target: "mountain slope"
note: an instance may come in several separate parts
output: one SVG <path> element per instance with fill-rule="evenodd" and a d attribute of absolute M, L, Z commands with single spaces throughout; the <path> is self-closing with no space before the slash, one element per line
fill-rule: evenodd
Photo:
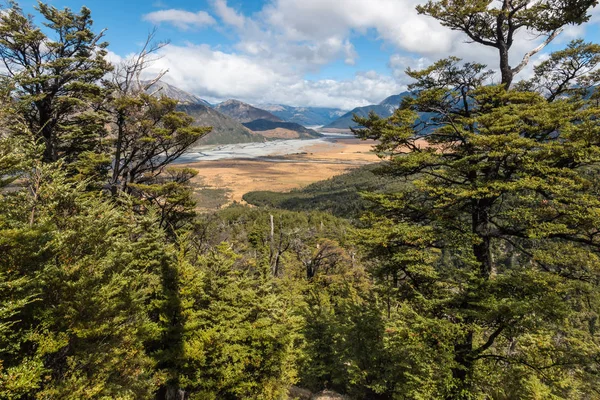
<path fill-rule="evenodd" d="M 260 105 L 259 107 L 270 112 L 285 121 L 297 123 L 306 127 L 311 126 L 320 126 L 329 124 L 344 114 L 346 111 L 334 108 L 308 107 L 294 107 L 285 105 L 273 104 L 267 104 L 265 105 Z"/>
<path fill-rule="evenodd" d="M 308 129 L 296 123 L 288 122 L 281 122 L 262 119 L 258 119 L 251 122 L 245 123 L 243 125 L 254 132 L 271 139 L 294 139 L 292 138 L 306 139 L 320 137 L 321 135 L 312 129 Z"/>
<path fill-rule="evenodd" d="M 251 131 L 238 122 L 227 116 L 203 104 L 183 104 L 177 108 L 186 113 L 194 118 L 194 125 L 201 126 L 212 126 L 214 130 L 196 143 L 200 145 L 213 144 L 232 144 L 239 143 L 262 142 L 266 140 L 264 136 Z"/>
<path fill-rule="evenodd" d="M 381 106 L 386 106 L 390 108 L 392 114 L 399 107 L 404 98 L 411 95 L 409 92 L 404 92 L 397 95 L 394 95 L 390 96 L 382 101 L 382 102 L 378 104 Z"/>
<path fill-rule="evenodd" d="M 158 96 L 164 95 L 165 96 L 177 100 L 181 104 L 201 104 L 206 106 L 211 107 L 210 103 L 199 97 L 173 86 L 161 81 L 158 81 L 147 90 L 148 93 L 152 93 Z M 147 82 L 142 82 L 143 85 Z"/>
<path fill-rule="evenodd" d="M 228 100 L 219 104 L 214 108 L 219 112 L 228 116 L 239 122 L 245 123 L 260 119 L 268 120 L 278 122 L 283 122 L 281 119 L 267 111 L 258 108 L 246 103 L 236 100 Z"/>
<path fill-rule="evenodd" d="M 358 107 L 347 113 L 331 123 L 325 126 L 324 129 L 348 129 L 357 125 L 352 121 L 354 114 L 363 117 L 367 117 L 372 110 L 374 112 L 381 117 L 388 117 L 392 115 L 394 111 L 398 108 L 403 98 L 409 96 L 410 92 L 404 92 L 400 94 L 391 96 L 376 105 L 370 105 L 362 107 Z"/>

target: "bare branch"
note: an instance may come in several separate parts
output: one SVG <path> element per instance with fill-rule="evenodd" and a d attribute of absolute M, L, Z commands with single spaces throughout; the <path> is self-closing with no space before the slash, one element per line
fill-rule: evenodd
<path fill-rule="evenodd" d="M 513 74 L 517 74 L 522 71 L 529 62 L 530 58 L 539 52 L 544 48 L 562 32 L 563 28 L 559 28 L 551 33 L 544 42 L 540 44 L 540 45 L 529 52 L 525 54 L 520 64 L 516 67 L 512 69 Z"/>

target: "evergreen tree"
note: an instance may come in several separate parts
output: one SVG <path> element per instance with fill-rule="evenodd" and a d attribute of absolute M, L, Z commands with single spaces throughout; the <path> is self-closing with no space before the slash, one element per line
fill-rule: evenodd
<path fill-rule="evenodd" d="M 60 10 L 39 1 L 37 9 L 45 20 L 43 30 L 34 24 L 33 17 L 25 15 L 16 2 L 11 1 L 0 15 L 0 59 L 11 81 L 11 97 L 17 101 L 17 110 L 27 123 L 29 128 L 45 146 L 43 157 L 44 162 L 52 162 L 63 158 L 71 163 L 83 157 L 87 163 L 104 164 L 108 161 L 100 156 L 103 151 L 105 133 L 104 128 L 106 117 L 98 110 L 105 94 L 98 81 L 112 68 L 105 58 L 107 43 L 102 42 L 103 32 L 97 34 L 93 32 L 90 10 L 84 7 L 78 14 L 68 9 Z"/>
<path fill-rule="evenodd" d="M 28 150 L 24 153 L 30 156 L 21 167 L 1 170 L 19 178 L 19 184 L 10 190 L 0 192 L 0 351 L 0 398 L 149 398 L 160 382 L 151 357 L 145 352 L 145 343 L 158 334 L 158 326 L 149 319 L 148 308 L 150 299 L 158 289 L 158 273 L 168 254 L 163 235 L 151 217 L 138 218 L 130 212 L 82 191 L 84 183 L 76 184 L 68 182 L 61 164 L 46 164 L 36 160 L 35 154 Z M 1 155 L 2 165 L 10 165 L 11 154 L 22 154 L 17 146 Z"/>
<path fill-rule="evenodd" d="M 163 279 L 171 281 L 168 286 L 176 291 L 164 291 L 160 319 L 166 322 L 162 340 L 157 350 L 159 366 L 167 372 L 168 380 L 158 396 L 170 399 L 174 392 L 182 393 L 192 399 L 277 399 L 285 394 L 288 386 L 295 380 L 294 362 L 297 354 L 296 343 L 299 319 L 291 313 L 290 305 L 271 277 L 268 268 L 253 270 L 245 265 L 235 265 L 239 258 L 225 242 L 213 251 L 195 261 L 189 261 L 184 241 L 177 266 L 164 274 Z"/>
<path fill-rule="evenodd" d="M 160 210 L 160 226 L 173 232 L 190 222 L 194 214 L 195 202 L 187 182 L 197 174 L 194 170 L 187 168 L 177 168 L 171 165 L 199 139 L 211 131 L 210 127 L 193 126 L 193 119 L 183 112 L 177 110 L 177 101 L 155 93 L 148 93 L 149 88 L 161 79 L 164 73 L 160 73 L 152 81 L 142 81 L 142 74 L 153 60 L 151 56 L 167 43 L 153 44 L 154 31 L 148 37 L 141 51 L 116 66 L 112 81 L 105 83 L 110 91 L 110 98 L 106 110 L 110 117 L 110 137 L 112 161 L 109 175 L 108 186 L 113 196 L 121 192 L 133 195 L 140 199 L 138 208 L 143 211 L 150 205 Z"/>
<path fill-rule="evenodd" d="M 470 41 L 497 49 L 499 53 L 499 66 L 503 84 L 510 87 L 514 77 L 527 65 L 531 57 L 539 52 L 560 34 L 566 25 L 578 25 L 588 21 L 590 17 L 588 11 L 598 3 L 596 0 L 503 0 L 499 2 L 488 0 L 469 0 L 465 1 L 447 0 L 429 0 L 426 4 L 416 7 L 419 13 L 431 16 L 439 20 L 441 24 L 455 30 L 463 32 Z M 546 37 L 543 43 L 526 54 L 520 63 L 516 67 L 511 67 L 509 52 L 520 30 L 528 30 Z"/>
<path fill-rule="evenodd" d="M 379 273 L 398 295 L 398 301 L 409 303 L 416 318 L 428 320 L 452 347 L 451 380 L 441 383 L 448 399 L 488 397 L 513 398 L 516 393 L 529 391 L 564 398 L 591 397 L 596 379 L 596 356 L 600 348 L 594 325 L 600 265 L 596 265 L 598 246 L 597 236 L 598 180 L 595 171 L 600 161 L 598 111 L 594 103 L 575 98 L 558 99 L 551 102 L 536 92 L 507 91 L 505 86 L 485 86 L 489 74 L 481 64 L 464 64 L 452 57 L 421 71 L 407 71 L 417 82 L 411 86 L 415 93 L 390 119 L 355 118 L 364 128 L 356 131 L 361 137 L 381 140 L 377 150 L 390 154 L 388 171 L 409 181 L 404 190 L 392 195 L 373 196 L 381 208 L 373 222 L 373 230 L 366 233 L 365 242 L 381 263 Z M 418 113 L 432 113 L 429 121 L 421 121 Z"/>

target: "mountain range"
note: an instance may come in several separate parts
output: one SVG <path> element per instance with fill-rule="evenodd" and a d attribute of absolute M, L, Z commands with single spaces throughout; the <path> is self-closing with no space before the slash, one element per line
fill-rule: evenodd
<path fill-rule="evenodd" d="M 215 110 L 224 114 L 237 121 L 242 123 L 248 129 L 269 139 L 292 139 L 297 138 L 301 139 L 312 138 L 322 136 L 317 132 L 294 122 L 287 122 L 265 110 L 261 109 L 240 101 L 231 99 L 215 106 Z"/>
<path fill-rule="evenodd" d="M 381 117 L 385 118 L 391 116 L 397 108 L 398 109 L 403 98 L 410 96 L 410 92 L 404 92 L 397 95 L 390 96 L 377 105 L 371 105 L 360 107 L 358 107 L 343 115 L 339 118 L 323 127 L 323 131 L 330 130 L 348 130 L 352 127 L 357 127 L 352 118 L 355 114 L 362 117 L 367 117 L 370 112 L 374 112 Z"/>
<path fill-rule="evenodd" d="M 197 144 L 225 144 L 259 142 L 278 139 L 305 139 L 319 137 L 319 133 L 308 127 L 313 126 L 323 126 L 323 131 L 347 131 L 356 124 L 352 121 L 354 114 L 365 117 L 372 111 L 383 117 L 390 117 L 399 106 L 403 98 L 410 95 L 409 91 L 388 97 L 380 103 L 356 108 L 348 112 L 336 108 L 312 107 L 297 107 L 274 104 L 267 104 L 256 106 L 233 99 L 228 100 L 213 106 L 206 100 L 164 82 L 157 82 L 147 91 L 156 95 L 165 95 L 179 101 L 179 109 L 185 112 L 194 118 L 194 124 L 204 126 L 213 126 L 213 132 L 201 139 Z"/>
<path fill-rule="evenodd" d="M 159 81 L 154 84 L 148 88 L 147 92 L 157 95 L 161 95 L 178 100 L 179 104 L 201 104 L 206 106 L 211 107 L 211 104 L 205 100 L 195 95 L 189 93 L 174 86 L 168 84 L 165 82 Z M 144 84 L 149 83 L 143 81 L 140 83 Z"/>
<path fill-rule="evenodd" d="M 285 121 L 267 111 L 237 100 L 228 100 L 213 107 L 210 103 L 201 98 L 164 82 L 159 82 L 148 88 L 148 93 L 158 96 L 166 96 L 179 101 L 178 109 L 193 117 L 195 125 L 214 127 L 211 132 L 196 143 L 200 145 L 246 143 L 280 139 L 302 139 L 320 137 L 320 134 L 299 124 Z"/>
<path fill-rule="evenodd" d="M 319 137 L 322 135 L 317 132 L 294 122 L 274 121 L 266 119 L 259 119 L 243 124 L 243 125 L 252 131 L 268 138 L 277 139 L 285 138 L 294 139 L 292 138 L 306 139 Z"/>
<path fill-rule="evenodd" d="M 242 123 L 248 123 L 258 119 L 267 120 L 275 122 L 283 122 L 283 120 L 267 111 L 237 100 L 230 99 L 215 106 L 215 110 L 216 110 Z"/>
<path fill-rule="evenodd" d="M 210 133 L 199 140 L 197 144 L 201 145 L 226 144 L 243 143 L 262 142 L 268 139 L 266 137 L 247 128 L 239 122 L 221 113 L 210 107 L 203 104 L 198 103 L 196 104 L 180 104 L 178 108 L 192 117 L 196 126 L 210 126 L 214 128 Z"/>
<path fill-rule="evenodd" d="M 297 123 L 306 127 L 317 126 L 324 126 L 334 121 L 346 113 L 346 111 L 335 108 L 309 107 L 294 107 L 285 105 L 273 104 L 264 104 L 258 106 L 261 108 L 268 111 L 274 115 L 285 121 Z"/>

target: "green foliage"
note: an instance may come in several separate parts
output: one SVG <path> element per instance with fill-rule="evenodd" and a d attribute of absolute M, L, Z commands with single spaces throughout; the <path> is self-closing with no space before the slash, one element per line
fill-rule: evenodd
<path fill-rule="evenodd" d="M 189 168 L 180 168 L 168 167 L 157 177 L 148 183 L 142 184 L 129 184 L 130 190 L 140 198 L 138 202 L 142 208 L 149 203 L 158 211 L 159 222 L 159 226 L 171 232 L 176 231 L 181 228 L 195 216 L 195 211 L 196 203 L 192 197 L 192 190 L 186 184 L 191 178 L 197 174 L 197 171 Z"/>
<path fill-rule="evenodd" d="M 512 35 L 521 28 L 533 29 L 552 40 L 562 25 L 585 22 L 592 0 L 569 2 L 431 2 L 418 9 L 479 42 L 499 49 L 503 85 L 487 85 L 492 74 L 485 66 L 449 57 L 421 71 L 408 70 L 413 93 L 391 117 L 356 117 L 359 137 L 379 140 L 376 149 L 385 161 L 289 193 L 253 192 L 243 198 L 258 207 L 235 206 L 197 216 L 189 182 L 195 171 L 170 165 L 211 128 L 196 127 L 171 98 L 149 96 L 139 79 L 154 49 L 151 45 L 116 70 L 112 82 L 98 83 L 110 69 L 101 35 L 93 34 L 89 9 L 77 13 L 39 4 L 38 9 L 46 21 L 43 31 L 13 2 L 0 15 L 0 58 L 7 63 L 8 76 L 0 81 L 0 399 L 58 398 L 63 399 L 282 399 L 294 383 L 315 391 L 329 388 L 364 399 L 598 399 L 600 339 L 598 325 L 600 266 L 600 179 L 600 111 L 597 92 L 600 46 L 576 40 L 535 67 L 533 79 L 510 86 L 513 78 L 533 53 L 514 69 L 507 64 Z"/>
<path fill-rule="evenodd" d="M 484 86 L 486 72 L 482 66 L 471 64 L 460 65 L 453 57 L 420 72 L 412 72 L 418 94 L 388 119 L 356 119 L 366 129 L 356 130 L 359 135 L 380 140 L 379 150 L 403 155 L 390 157 L 390 171 L 411 181 L 398 193 L 369 196 L 379 204 L 369 220 L 372 229 L 363 230 L 362 239 L 384 291 L 394 295 L 390 302 L 409 309 L 439 332 L 451 332 L 441 343 L 452 354 L 451 379 L 440 383 L 449 398 L 473 398 L 492 396 L 508 399 L 531 390 L 533 397 L 579 398 L 589 396 L 597 376 L 594 361 L 600 345 L 596 331 L 589 326 L 597 318 L 594 303 L 600 297 L 595 288 L 599 278 L 597 230 L 597 170 L 600 157 L 597 116 L 599 110 L 575 97 L 551 101 L 534 92 L 506 90 L 505 86 Z M 417 113 L 437 111 L 431 122 L 436 129 L 415 135 Z M 574 44 L 584 52 L 591 48 Z M 565 57 L 562 52 L 551 59 Z"/>
<path fill-rule="evenodd" d="M 161 357 L 171 369 L 172 378 L 195 399 L 248 398 L 279 398 L 286 388 L 294 379 L 294 359 L 297 352 L 295 348 L 299 319 L 290 312 L 289 301 L 279 290 L 268 270 L 255 269 L 237 263 L 238 257 L 225 242 L 208 254 L 191 263 L 184 259 L 180 260 L 178 275 L 178 306 L 180 342 L 174 346 L 172 340 Z M 172 354 L 179 348 L 180 355 Z"/>
<path fill-rule="evenodd" d="M 375 173 L 381 166 L 368 165 L 357 168 L 345 174 L 339 175 L 324 181 L 313 183 L 302 189 L 298 189 L 283 193 L 279 192 L 259 191 L 246 193 L 242 198 L 250 204 L 261 207 L 270 207 L 296 211 L 306 211 L 317 210 L 330 213 L 339 217 L 358 220 L 360 216 L 368 207 L 370 202 L 364 199 L 361 193 L 372 192 L 387 192 L 394 191 L 397 186 L 402 185 L 402 182 L 391 177 Z"/>
<path fill-rule="evenodd" d="M 75 161 L 82 152 L 102 152 L 102 140 L 106 115 L 97 111 L 105 92 L 97 83 L 112 67 L 105 58 L 107 43 L 101 42 L 103 34 L 95 34 L 92 30 L 91 11 L 85 7 L 77 14 L 68 9 L 60 10 L 40 2 L 36 8 L 46 21 L 44 31 L 35 25 L 31 17 L 25 15 L 17 3 L 11 2 L 0 16 L 0 55 L 11 81 L 11 97 L 17 100 L 17 110 L 30 129 L 45 146 L 44 161 L 51 162 L 63 158 L 71 162 Z"/>
<path fill-rule="evenodd" d="M 148 319 L 146 303 L 158 287 L 157 271 L 166 256 L 161 232 L 154 227 L 152 218 L 138 219 L 130 212 L 123 211 L 96 197 L 84 195 L 81 187 L 67 182 L 60 165 L 39 163 L 31 174 L 24 175 L 28 190 L 8 193 L 1 196 L 0 235 L 2 291 L 0 351 L 3 362 L 0 368 L 0 398 L 46 397 L 55 398 L 141 398 L 149 396 L 156 387 L 154 361 L 144 352 L 144 342 L 157 334 L 157 326 Z"/>
<path fill-rule="evenodd" d="M 113 120 L 113 138 L 111 171 L 108 185 L 113 196 L 117 196 L 121 191 L 140 198 L 138 210 L 144 212 L 149 204 L 160 210 L 160 226 L 167 229 L 172 233 L 183 226 L 193 218 L 195 205 L 188 182 L 197 173 L 190 169 L 177 169 L 169 166 L 200 138 L 210 132 L 210 127 L 192 127 L 193 118 L 177 110 L 177 101 L 163 96 L 159 98 L 146 94 L 142 87 L 130 87 L 132 76 L 129 72 L 123 78 L 118 75 L 116 84 L 112 84 L 114 97 L 109 112 Z M 140 74 L 145 62 L 140 60 L 141 64 L 133 64 L 133 71 Z"/>
<path fill-rule="evenodd" d="M 600 44 L 586 43 L 582 40 L 573 40 L 565 49 L 552 53 L 549 58 L 534 67 L 534 76 L 531 80 L 518 83 L 520 89 L 533 90 L 543 93 L 550 102 L 561 97 L 577 98 L 585 98 L 589 96 L 597 97 L 595 87 L 600 81 L 600 75 L 597 70 L 600 60 Z"/>
<path fill-rule="evenodd" d="M 164 168 L 175 160 L 202 136 L 209 132 L 211 128 L 191 126 L 193 121 L 191 117 L 182 112 L 176 111 L 177 101 L 164 97 L 157 98 L 141 92 L 131 94 L 125 93 L 115 98 L 113 114 L 115 118 L 116 129 L 115 136 L 115 155 L 116 159 L 113 165 L 111 185 L 120 187 L 126 191 L 129 184 L 144 184 L 157 178 Z"/>

